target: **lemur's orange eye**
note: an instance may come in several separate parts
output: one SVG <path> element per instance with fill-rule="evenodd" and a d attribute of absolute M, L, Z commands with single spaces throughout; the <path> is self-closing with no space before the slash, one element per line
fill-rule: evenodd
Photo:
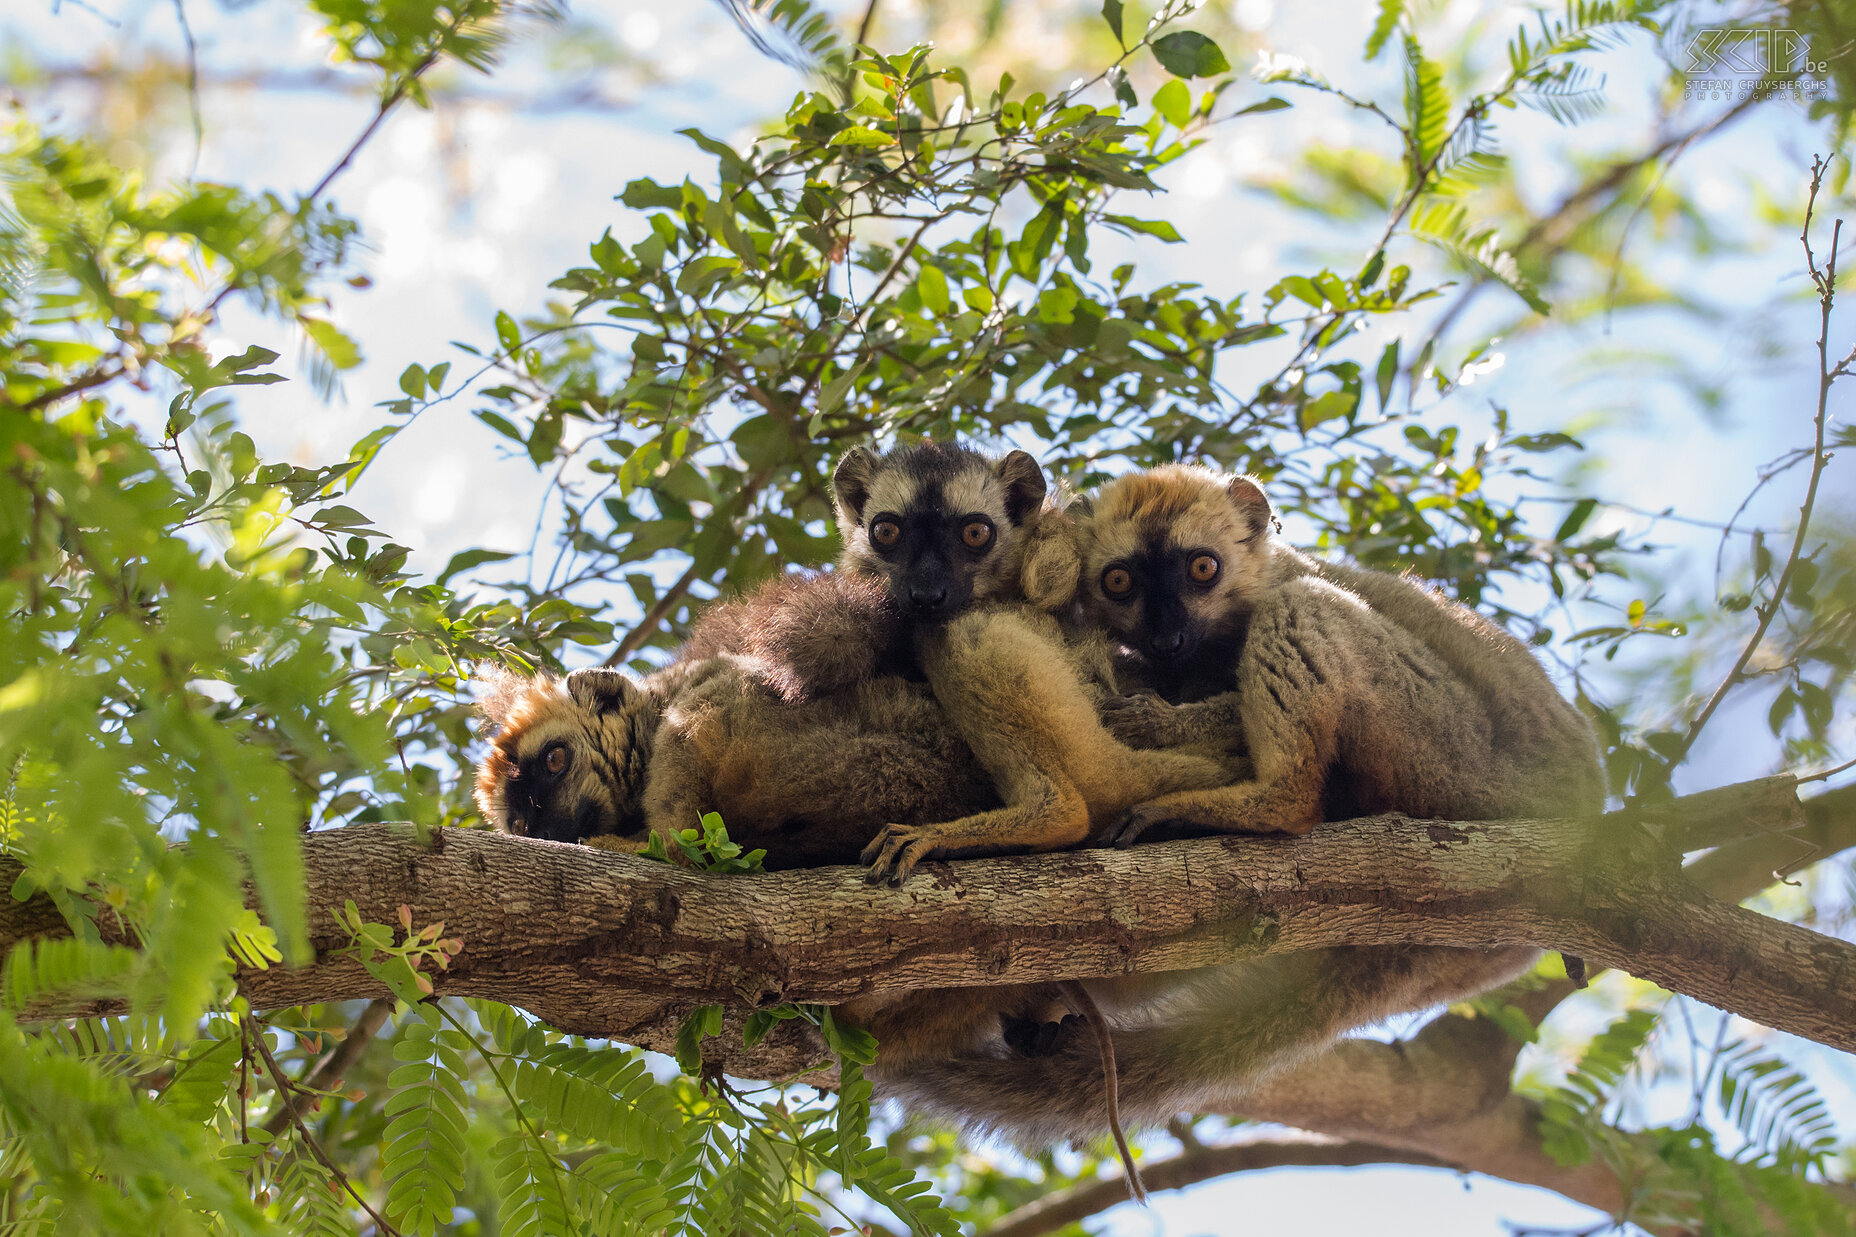
<path fill-rule="evenodd" d="M 900 539 L 901 531 L 900 526 L 896 521 L 888 519 L 879 519 L 872 524 L 870 532 L 871 539 L 879 546 L 888 547 L 895 545 Z"/>
<path fill-rule="evenodd" d="M 989 544 L 994 534 L 993 526 L 989 522 L 982 520 L 971 520 L 965 524 L 962 530 L 962 540 L 967 547 L 978 550 Z"/>
<path fill-rule="evenodd" d="M 1111 567 L 1104 572 L 1101 583 L 1104 592 L 1113 597 L 1122 596 L 1130 590 L 1133 582 L 1131 574 L 1123 567 Z"/>
<path fill-rule="evenodd" d="M 1194 583 L 1209 584 L 1217 579 L 1221 570 L 1221 564 L 1217 556 L 1207 553 L 1194 555 L 1188 565 L 1188 576 Z"/>
<path fill-rule="evenodd" d="M 565 771 L 571 762 L 571 751 L 565 744 L 558 744 L 551 747 L 545 754 L 544 763 L 547 772 L 557 776 Z"/>

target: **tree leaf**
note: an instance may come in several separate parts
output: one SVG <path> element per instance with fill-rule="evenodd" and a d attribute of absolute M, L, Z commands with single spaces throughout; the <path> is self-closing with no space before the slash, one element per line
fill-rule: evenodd
<path fill-rule="evenodd" d="M 1192 31 L 1179 31 L 1157 38 L 1151 46 L 1156 58 L 1169 73 L 1178 78 L 1213 76 L 1230 71 L 1230 66 L 1224 54 L 1215 42 L 1202 34 Z"/>

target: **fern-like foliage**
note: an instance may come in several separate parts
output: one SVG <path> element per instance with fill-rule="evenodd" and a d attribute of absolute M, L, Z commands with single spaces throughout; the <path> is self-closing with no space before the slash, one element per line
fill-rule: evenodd
<path fill-rule="evenodd" d="M 1615 45 L 1631 28 L 1656 33 L 1660 29 L 1652 15 L 1657 6 L 1638 3 L 1634 0 L 1568 0 L 1559 18 L 1550 17 L 1544 8 L 1536 14 L 1536 28 L 1521 27 L 1507 45 L 1512 81 L 1524 81 L 1548 67 L 1556 58 L 1591 49 Z"/>
<path fill-rule="evenodd" d="M 473 1046 L 463 1034 L 439 1024 L 438 1015 L 419 1005 L 400 1031 L 393 1050 L 395 1059 L 405 1062 L 388 1079 L 395 1092 L 386 1109 L 391 1118 L 381 1156 L 381 1171 L 388 1184 L 386 1211 L 406 1234 L 431 1234 L 450 1219 L 463 1176 L 466 1099 L 462 1081 L 469 1073 L 466 1058 Z"/>
<path fill-rule="evenodd" d="M 1512 253 L 1502 246 L 1493 228 L 1471 229 L 1464 206 L 1448 200 L 1431 200 L 1418 207 L 1412 215 L 1410 230 L 1413 235 L 1447 253 L 1463 266 L 1481 277 L 1500 283 L 1528 304 L 1536 313 L 1550 313 L 1550 306 L 1526 277 Z"/>
<path fill-rule="evenodd" d="M 220 1112 L 230 1096 L 232 1075 L 241 1058 L 241 1046 L 237 1033 L 222 1036 L 204 1035 L 190 1045 L 161 1094 L 161 1103 L 173 1111 L 179 1119 L 203 1124 Z"/>
<path fill-rule="evenodd" d="M 676 1216 L 662 1182 L 644 1174 L 636 1158 L 607 1150 L 587 1158 L 573 1168 L 566 1184 L 573 1213 L 595 1237 L 624 1237 L 631 1234 L 651 1234 L 663 1231 Z"/>
<path fill-rule="evenodd" d="M 1421 182 L 1446 141 L 1451 104 L 1450 94 L 1444 83 L 1442 66 L 1426 57 L 1417 39 L 1408 35 L 1404 41 L 1404 77 L 1406 132 L 1410 147 L 1410 171 L 1413 185 Z"/>
<path fill-rule="evenodd" d="M 849 58 L 849 51 L 830 16 L 809 0 L 723 0 L 723 5 L 758 52 L 791 67 L 818 74 L 840 70 Z"/>
<path fill-rule="evenodd" d="M 1747 1141 L 1738 1158 L 1793 1169 L 1807 1167 L 1821 1171 L 1837 1149 L 1835 1125 L 1825 1101 L 1808 1079 L 1789 1063 L 1747 1043 L 1733 1043 L 1723 1050 L 1716 1062 L 1718 1098 L 1722 1110 Z"/>
<path fill-rule="evenodd" d="M 274 1208 L 283 1227 L 296 1237 L 352 1237 L 356 1228 L 346 1203 L 345 1192 L 325 1167 L 306 1152 L 286 1158 L 272 1180 L 276 1197 Z"/>
<path fill-rule="evenodd" d="M 1380 0 L 1375 20 L 1365 44 L 1364 55 L 1367 60 L 1376 59 L 1398 27 L 1407 10 L 1406 0 Z"/>
<path fill-rule="evenodd" d="M 534 1106 L 541 1124 L 644 1159 L 667 1159 L 678 1143 L 681 1123 L 673 1097 L 650 1073 L 641 1053 L 619 1048 L 600 1048 L 558 1043 L 517 1062 L 508 1077 L 516 1097 Z"/>
<path fill-rule="evenodd" d="M 507 1137 L 496 1144 L 494 1173 L 501 1207 L 502 1232 L 510 1237 L 546 1237 L 573 1232 L 561 1166 L 533 1135 L 525 1132 Z"/>
<path fill-rule="evenodd" d="M 18 942 L 9 953 L 0 974 L 0 993 L 9 1011 L 20 1012 L 52 994 L 88 997 L 119 995 L 139 962 L 138 954 L 131 948 L 75 937 L 34 939 Z"/>

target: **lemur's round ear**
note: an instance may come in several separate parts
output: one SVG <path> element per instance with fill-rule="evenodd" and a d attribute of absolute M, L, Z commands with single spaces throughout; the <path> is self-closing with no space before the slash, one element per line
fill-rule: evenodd
<path fill-rule="evenodd" d="M 621 709 L 635 697 L 642 695 L 642 688 L 630 676 L 619 670 L 601 667 L 574 670 L 566 678 L 565 682 L 570 697 L 582 707 L 600 713 Z"/>
<path fill-rule="evenodd" d="M 1061 511 L 1047 511 L 1028 536 L 1021 568 L 1021 588 L 1028 601 L 1043 609 L 1054 612 L 1070 604 L 1074 598 L 1080 582 L 1082 563 L 1078 539 L 1078 524 L 1071 514 L 1072 508 Z"/>
<path fill-rule="evenodd" d="M 865 505 L 868 500 L 871 481 L 882 462 L 879 455 L 864 447 L 853 447 L 841 457 L 833 472 L 832 481 L 833 492 L 840 515 L 853 524 L 861 522 Z"/>
<path fill-rule="evenodd" d="M 1049 487 L 1040 464 L 1027 452 L 1013 449 L 993 466 L 995 475 L 1005 487 L 1008 518 L 1015 524 L 1022 524 L 1042 503 Z"/>
<path fill-rule="evenodd" d="M 1231 501 L 1245 521 L 1251 535 L 1255 536 L 1269 528 L 1273 517 L 1271 504 L 1256 479 L 1249 476 L 1234 476 L 1227 482 L 1226 489 Z"/>

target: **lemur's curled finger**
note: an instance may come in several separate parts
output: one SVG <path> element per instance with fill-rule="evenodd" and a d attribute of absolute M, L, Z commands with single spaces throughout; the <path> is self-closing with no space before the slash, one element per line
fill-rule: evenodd
<path fill-rule="evenodd" d="M 1166 822 L 1170 817 L 1167 811 L 1154 805 L 1142 805 L 1129 810 L 1109 832 L 1106 840 L 1107 844 L 1119 849 L 1126 849 L 1133 845 L 1147 829 Z"/>
<path fill-rule="evenodd" d="M 906 880 L 920 860 L 931 855 L 936 847 L 936 839 L 917 826 L 892 825 L 886 827 L 862 852 L 859 860 L 870 869 L 865 876 L 866 883 L 899 886 Z"/>

